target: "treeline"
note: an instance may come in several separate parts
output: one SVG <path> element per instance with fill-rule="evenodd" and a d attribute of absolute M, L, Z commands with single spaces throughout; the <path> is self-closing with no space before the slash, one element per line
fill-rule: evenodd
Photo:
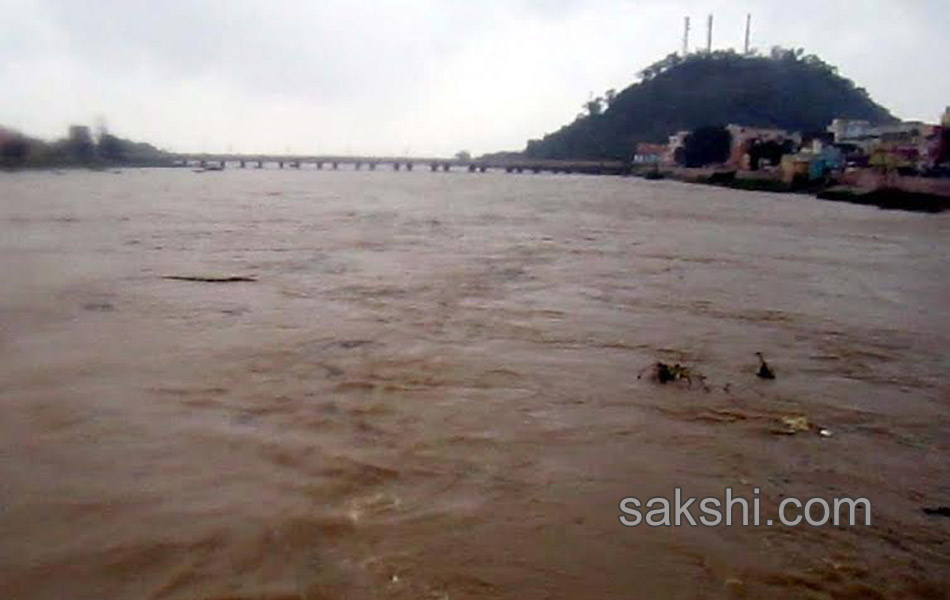
<path fill-rule="evenodd" d="M 834 118 L 866 119 L 874 123 L 894 122 L 894 116 L 871 99 L 866 91 L 838 74 L 837 69 L 814 55 L 806 55 L 803 50 L 775 47 L 768 56 L 740 55 L 731 50 L 680 56 L 674 53 L 638 73 L 639 81 L 618 93 L 612 90 L 583 104 L 584 109 L 573 122 L 539 140 L 529 140 L 525 153 L 528 157 L 551 159 L 580 158 L 629 159 L 638 142 L 663 143 L 673 133 L 713 125 L 739 124 L 747 126 L 783 129 L 805 133 L 824 130 Z"/>
<path fill-rule="evenodd" d="M 93 167 L 118 166 L 148 166 L 163 165 L 168 162 L 168 155 L 152 145 L 121 138 L 104 131 L 94 137 L 87 126 L 70 126 L 68 137 L 49 143 L 6 128 L 0 128 L 0 167 L 6 168 L 55 167 L 80 166 Z"/>

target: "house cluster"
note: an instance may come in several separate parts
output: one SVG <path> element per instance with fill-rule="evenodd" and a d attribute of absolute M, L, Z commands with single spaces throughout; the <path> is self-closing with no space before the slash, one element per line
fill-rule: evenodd
<path fill-rule="evenodd" d="M 731 124 L 725 127 L 730 137 L 728 156 L 720 164 L 737 171 L 762 171 L 774 173 L 785 181 L 816 180 L 850 169 L 870 169 L 907 175 L 950 175 L 950 107 L 948 107 L 939 125 L 914 121 L 876 125 L 864 120 L 834 119 L 825 131 L 806 133 Z M 691 131 L 681 131 L 669 137 L 668 144 L 637 144 L 634 163 L 640 165 L 679 165 Z"/>

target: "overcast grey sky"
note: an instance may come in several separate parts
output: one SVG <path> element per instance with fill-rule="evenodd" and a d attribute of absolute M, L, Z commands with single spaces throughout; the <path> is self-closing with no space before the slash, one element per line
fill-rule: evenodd
<path fill-rule="evenodd" d="M 693 47 L 703 44 L 706 14 L 715 14 L 714 48 L 742 47 L 746 12 L 753 13 L 753 46 L 765 50 L 774 45 L 802 47 L 833 64 L 899 117 L 935 121 L 950 102 L 950 0 L 799 0 L 793 3 L 774 0 L 475 0 L 285 0 L 265 2 L 229 0 L 0 0 L 0 122 L 44 138 L 60 137 L 70 122 L 93 124 L 100 115 L 114 133 L 182 151 L 251 151 L 449 155 L 463 148 L 477 153 L 523 147 L 527 139 L 545 134 L 572 120 L 590 93 L 629 86 L 639 69 L 680 48 L 684 15 L 693 17 Z"/>

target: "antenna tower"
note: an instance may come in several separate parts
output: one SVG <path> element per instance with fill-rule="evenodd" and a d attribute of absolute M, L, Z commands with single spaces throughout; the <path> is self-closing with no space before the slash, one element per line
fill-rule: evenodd
<path fill-rule="evenodd" d="M 750 43 L 751 21 L 751 14 L 747 14 L 745 35 L 744 52 L 745 55 L 749 55 L 750 51 Z"/>
<path fill-rule="evenodd" d="M 686 16 L 684 19 L 684 31 L 682 45 L 682 53 L 683 57 L 687 56 L 689 52 L 689 48 L 688 45 L 689 41 L 690 23 L 690 17 Z"/>

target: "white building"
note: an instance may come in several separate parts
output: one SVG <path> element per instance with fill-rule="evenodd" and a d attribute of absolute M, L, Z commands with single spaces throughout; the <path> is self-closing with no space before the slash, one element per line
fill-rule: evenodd
<path fill-rule="evenodd" d="M 865 139 L 869 137 L 873 137 L 873 128 L 870 122 L 866 120 L 855 120 L 836 118 L 827 129 L 828 132 L 834 134 L 834 143 L 843 143 Z"/>

